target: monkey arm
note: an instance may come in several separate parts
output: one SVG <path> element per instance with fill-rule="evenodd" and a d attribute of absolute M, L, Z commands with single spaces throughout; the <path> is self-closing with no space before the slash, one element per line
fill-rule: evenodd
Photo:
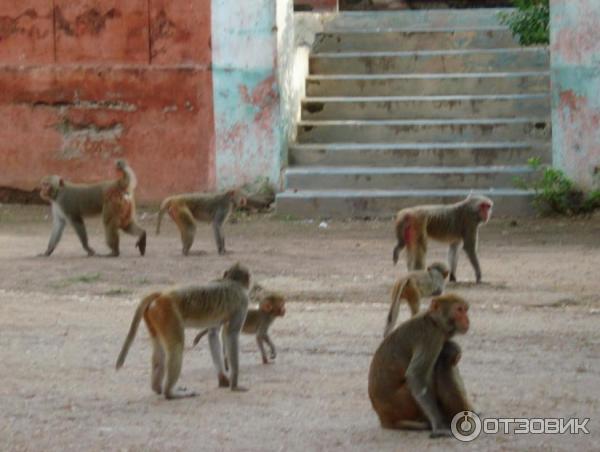
<path fill-rule="evenodd" d="M 463 248 L 468 257 L 473 268 L 475 272 L 476 280 L 477 284 L 481 282 L 481 270 L 476 251 L 477 247 L 477 243 L 478 237 L 477 229 L 473 230 L 469 230 L 465 236 L 463 244 Z"/>
<path fill-rule="evenodd" d="M 43 256 L 50 256 L 54 250 L 60 240 L 66 224 L 65 218 L 61 215 L 59 211 L 60 210 L 53 202 L 52 207 L 53 225 L 51 234 L 47 248 Z"/>
<path fill-rule="evenodd" d="M 409 389 L 416 402 L 430 421 L 432 428 L 432 434 L 436 435 L 445 429 L 444 418 L 438 406 L 434 392 L 433 381 L 433 373 L 436 361 L 441 351 L 443 343 L 442 341 L 436 341 L 435 338 L 429 338 L 432 342 L 429 347 L 418 347 L 414 352 L 405 374 L 406 381 Z"/>

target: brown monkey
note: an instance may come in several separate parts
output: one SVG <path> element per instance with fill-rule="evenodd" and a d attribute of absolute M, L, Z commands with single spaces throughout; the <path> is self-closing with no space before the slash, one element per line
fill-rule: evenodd
<path fill-rule="evenodd" d="M 277 355 L 275 346 L 268 334 L 268 330 L 276 317 L 283 317 L 285 314 L 285 301 L 282 295 L 274 292 L 266 292 L 259 296 L 259 305 L 258 309 L 249 309 L 247 315 L 242 331 L 243 333 L 255 335 L 258 346 L 261 353 L 263 364 L 269 364 L 269 359 L 274 360 Z M 250 294 L 250 301 L 256 301 L 257 297 L 256 293 L 263 290 L 261 286 L 255 283 Z M 194 347 L 199 341 L 209 330 L 204 330 L 197 334 L 193 342 Z M 266 342 L 270 349 L 270 354 L 268 359 L 264 346 Z M 227 324 L 222 330 L 225 335 L 227 331 Z M 225 365 L 227 369 L 227 356 L 225 350 Z"/>
<path fill-rule="evenodd" d="M 456 270 L 458 259 L 458 248 L 461 243 L 474 269 L 477 283 L 481 282 L 481 271 L 476 251 L 478 238 L 478 229 L 481 223 L 486 224 L 491 215 L 493 202 L 485 196 L 470 195 L 464 200 L 451 205 L 426 205 L 403 209 L 398 212 L 395 222 L 395 228 L 397 239 L 397 244 L 393 251 L 393 260 L 396 265 L 401 250 L 406 246 L 407 266 L 408 270 L 420 270 L 425 268 L 425 257 L 427 250 L 427 239 L 430 238 L 450 244 L 448 255 L 450 270 L 450 281 L 456 281 Z"/>
<path fill-rule="evenodd" d="M 384 337 L 388 335 L 396 324 L 401 300 L 405 300 L 408 302 L 412 317 L 418 313 L 420 306 L 420 298 L 441 295 L 445 285 L 449 272 L 447 265 L 441 262 L 436 262 L 428 267 L 427 270 L 419 270 L 411 272 L 407 275 L 397 280 L 392 291 L 392 300 L 384 331 Z"/>
<path fill-rule="evenodd" d="M 151 294 L 143 299 L 138 306 L 116 364 L 117 370 L 122 366 L 143 316 L 153 344 L 151 387 L 157 394 L 163 393 L 167 399 L 195 396 L 197 394 L 181 389 L 173 389 L 181 372 L 184 343 L 184 327 L 209 327 L 209 342 L 213 363 L 217 371 L 219 387 L 229 386 L 233 391 L 242 391 L 246 389 L 238 386 L 239 356 L 238 340 L 240 332 L 246 316 L 248 305 L 247 291 L 250 280 L 249 271 L 238 263 L 229 268 L 224 274 L 223 278 L 202 286 L 189 286 Z M 224 323 L 228 323 L 228 330 L 224 337 L 225 347 L 231 362 L 231 371 L 228 379 L 223 366 L 218 330 Z M 166 368 L 166 379 L 163 386 Z"/>
<path fill-rule="evenodd" d="M 51 203 L 52 208 L 53 228 L 47 249 L 41 256 L 50 256 L 59 242 L 67 221 L 73 226 L 83 247 L 91 257 L 95 252 L 89 245 L 85 225 L 83 220 L 85 217 L 102 214 L 106 240 L 111 252 L 108 256 L 119 256 L 119 229 L 138 237 L 136 245 L 139 249 L 141 255 L 145 255 L 146 243 L 146 233 L 137 223 L 135 217 L 135 203 L 133 194 L 137 181 L 134 173 L 125 160 L 119 159 L 116 163 L 116 171 L 118 178 L 112 181 L 106 181 L 93 184 L 76 184 L 64 181 L 60 176 L 52 175 L 44 177 L 41 182 L 40 196 Z"/>
<path fill-rule="evenodd" d="M 212 223 L 215 240 L 219 254 L 225 254 L 225 242 L 222 233 L 222 225 L 227 219 L 234 207 L 244 206 L 246 202 L 245 198 L 236 190 L 229 191 L 216 194 L 204 193 L 193 193 L 176 195 L 166 198 L 161 204 L 158 217 L 156 233 L 160 233 L 160 227 L 163 215 L 167 211 L 179 229 L 181 236 L 183 254 L 187 256 L 194 240 L 197 225 L 196 220 L 210 222 Z"/>
<path fill-rule="evenodd" d="M 463 381 L 456 366 L 460 358 L 460 350 L 456 344 L 449 340 L 455 333 L 464 334 L 469 329 L 468 303 L 456 295 L 445 295 L 432 299 L 429 310 L 406 321 L 384 339 L 375 353 L 370 366 L 368 385 L 369 397 L 383 428 L 403 429 L 432 430 L 432 437 L 450 435 L 449 427 L 450 421 L 457 412 L 473 409 L 465 393 Z"/>

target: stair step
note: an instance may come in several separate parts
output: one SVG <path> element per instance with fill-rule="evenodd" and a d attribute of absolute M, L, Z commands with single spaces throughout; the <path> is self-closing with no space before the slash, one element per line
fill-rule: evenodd
<path fill-rule="evenodd" d="M 308 13 L 294 13 L 295 19 L 298 25 L 296 28 L 317 24 L 321 26 L 326 32 L 341 31 L 368 30 L 374 31 L 383 30 L 399 30 L 414 29 L 418 30 L 431 29 L 469 29 L 501 27 L 497 13 L 511 11 L 513 8 L 492 8 L 476 9 L 446 9 L 424 10 L 380 11 L 367 11 L 324 13 L 320 14 Z"/>
<path fill-rule="evenodd" d="M 298 143 L 337 143 L 341 142 L 360 143 L 440 142 L 507 141 L 547 141 L 550 137 L 551 122 L 549 118 L 492 118 L 490 119 L 459 119 L 425 120 L 347 120 L 301 121 L 298 126 L 297 139 Z"/>
<path fill-rule="evenodd" d="M 527 47 L 523 48 L 491 49 L 447 50 L 418 51 L 414 52 L 352 52 L 322 53 L 309 56 L 309 74 L 378 74 L 428 72 L 440 73 L 473 72 L 496 72 L 500 70 L 521 71 L 529 71 L 546 70 L 549 65 L 549 53 L 546 47 Z"/>
<path fill-rule="evenodd" d="M 533 214 L 532 202 L 534 193 L 528 190 L 508 189 L 469 190 L 465 189 L 446 189 L 444 190 L 301 190 L 297 191 L 289 190 L 277 194 L 276 201 L 277 213 L 281 215 L 290 215 L 296 218 L 356 218 L 375 217 L 392 218 L 399 209 L 421 204 L 444 204 L 453 203 L 465 198 L 469 193 L 480 194 L 490 197 L 494 202 L 493 216 L 525 216 Z"/>
<path fill-rule="evenodd" d="M 375 31 L 326 32 L 317 34 L 311 50 L 315 54 L 323 52 L 372 51 L 413 51 L 427 49 L 431 50 L 435 49 L 440 50 L 475 48 L 481 49 L 494 48 L 504 48 L 519 47 L 518 42 L 506 27 L 497 27 L 488 29 L 468 30 L 445 29 L 431 30 Z"/>
<path fill-rule="evenodd" d="M 540 116 L 547 115 L 550 110 L 550 95 L 543 93 L 538 94 L 494 95 L 427 96 L 329 97 L 308 98 L 302 101 L 302 120 L 357 119 L 406 119 L 469 118 L 533 116 Z"/>
<path fill-rule="evenodd" d="M 418 94 L 425 96 L 433 95 L 504 94 L 539 93 L 548 93 L 550 88 L 550 81 L 549 72 L 543 71 L 533 72 L 462 73 L 361 75 L 313 75 L 308 77 L 306 83 L 306 95 L 310 97 L 325 96 L 402 96 Z"/>
<path fill-rule="evenodd" d="M 536 172 L 527 166 L 489 166 L 487 167 L 396 167 L 380 168 L 358 167 L 301 167 L 289 168 L 285 174 L 287 189 L 296 190 L 385 190 L 393 188 L 397 190 L 424 189 L 443 189 L 449 187 L 457 189 L 486 189 L 492 187 L 515 188 L 515 177 L 528 182 Z"/>
<path fill-rule="evenodd" d="M 530 157 L 539 157 L 543 163 L 550 163 L 550 143 L 535 145 L 523 142 L 491 143 L 412 143 L 400 144 L 396 143 L 386 144 L 376 143 L 354 144 L 348 143 L 318 144 L 293 144 L 289 150 L 290 165 L 307 166 L 366 166 L 377 167 L 422 165 L 420 166 L 456 166 L 523 165 Z"/>

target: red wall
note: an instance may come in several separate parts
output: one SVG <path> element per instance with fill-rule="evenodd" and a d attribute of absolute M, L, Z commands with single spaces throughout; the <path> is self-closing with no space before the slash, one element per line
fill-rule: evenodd
<path fill-rule="evenodd" d="M 215 183 L 210 28 L 210 0 L 25 0 L 0 2 L 0 175 L 0 187 L 32 190 L 44 174 L 57 173 L 73 181 L 96 180 L 112 176 L 115 157 L 126 157 L 138 175 L 138 198 L 143 201 L 158 200 L 170 193 L 214 188 Z"/>

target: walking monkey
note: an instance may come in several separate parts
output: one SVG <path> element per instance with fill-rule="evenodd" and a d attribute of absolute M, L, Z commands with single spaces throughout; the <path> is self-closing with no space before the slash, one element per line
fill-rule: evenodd
<path fill-rule="evenodd" d="M 181 388 L 175 389 L 175 385 L 181 372 L 184 346 L 184 328 L 208 328 L 210 349 L 213 363 L 217 371 L 219 387 L 229 387 L 234 391 L 245 391 L 245 388 L 238 386 L 239 360 L 239 335 L 246 316 L 248 305 L 247 291 L 250 283 L 250 274 L 247 268 L 237 263 L 224 272 L 223 278 L 201 286 L 188 286 L 150 294 L 139 303 L 116 364 L 117 371 L 123 365 L 129 349 L 135 337 L 140 322 L 143 316 L 152 341 L 153 349 L 151 371 L 151 389 L 158 394 L 164 394 L 165 398 L 172 399 L 195 396 L 197 394 Z M 230 376 L 225 375 L 218 332 L 224 323 L 228 324 L 227 333 L 223 336 L 225 348 L 231 364 Z"/>
<path fill-rule="evenodd" d="M 474 269 L 477 283 L 481 282 L 481 270 L 477 255 L 478 229 L 480 225 L 487 223 L 492 213 L 493 203 L 488 197 L 476 195 L 470 195 L 464 200 L 451 205 L 433 205 L 417 206 L 400 210 L 397 215 L 395 222 L 395 228 L 397 243 L 393 251 L 393 260 L 396 265 L 402 248 L 406 247 L 407 266 L 408 270 L 420 270 L 425 268 L 425 257 L 427 250 L 427 240 L 430 238 L 450 244 L 448 255 L 450 270 L 450 281 L 456 281 L 456 271 L 458 259 L 458 248 L 461 243 Z"/>
<path fill-rule="evenodd" d="M 162 201 L 159 212 L 156 231 L 159 235 L 162 218 L 165 212 L 168 212 L 180 231 L 182 244 L 182 254 L 187 256 L 195 238 L 197 220 L 211 222 L 215 240 L 219 254 L 225 254 L 225 242 L 222 232 L 222 226 L 229 216 L 234 207 L 243 207 L 246 203 L 246 198 L 237 190 L 230 190 L 225 192 L 215 194 L 205 193 L 192 193 L 170 196 Z"/>
<path fill-rule="evenodd" d="M 51 203 L 53 224 L 52 231 L 47 248 L 41 256 L 50 256 L 58 244 L 67 222 L 71 224 L 75 230 L 82 246 L 89 256 L 95 255 L 95 251 L 89 246 L 84 218 L 96 215 L 102 214 L 106 241 L 111 251 L 109 255 L 115 257 L 119 255 L 119 228 L 127 233 L 138 237 L 136 244 L 142 257 L 145 253 L 146 245 L 146 232 L 136 223 L 134 192 L 137 180 L 133 171 L 125 160 L 119 159 L 116 163 L 116 169 L 117 179 L 90 184 L 77 184 L 68 182 L 56 175 L 45 176 L 41 182 L 40 197 Z"/>

